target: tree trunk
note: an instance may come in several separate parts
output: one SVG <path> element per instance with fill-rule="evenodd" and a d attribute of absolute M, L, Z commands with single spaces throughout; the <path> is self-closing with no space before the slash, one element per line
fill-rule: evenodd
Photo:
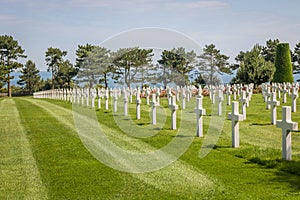
<path fill-rule="evenodd" d="M 107 89 L 108 88 L 107 75 L 105 72 L 104 77 L 105 89 Z"/>
<path fill-rule="evenodd" d="M 8 90 L 8 96 L 11 97 L 12 97 L 11 87 L 10 80 L 10 74 L 8 74 L 7 86 Z"/>

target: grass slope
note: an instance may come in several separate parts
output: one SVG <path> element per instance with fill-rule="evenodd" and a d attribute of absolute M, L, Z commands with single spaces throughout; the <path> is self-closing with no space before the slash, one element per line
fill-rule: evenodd
<path fill-rule="evenodd" d="M 74 123 L 71 104 L 59 101 L 25 98 L 5 99 L 0 101 L 2 125 L 13 119 L 18 122 L 16 127 L 7 126 L 7 131 L 1 131 L 1 138 L 22 133 L 23 140 L 27 141 L 26 147 L 27 151 L 26 158 L 30 157 L 31 163 L 36 163 L 32 177 L 40 175 L 39 182 L 41 189 L 36 191 L 36 197 L 47 197 L 51 199 L 272 199 L 300 199 L 300 155 L 300 138 L 297 132 L 293 133 L 293 162 L 281 162 L 281 130 L 269 124 L 270 111 L 266 110 L 261 95 L 254 95 L 247 112 L 247 120 L 240 124 L 241 147 L 237 149 L 230 148 L 231 140 L 231 122 L 226 119 L 217 143 L 209 154 L 205 158 L 199 159 L 199 151 L 203 143 L 208 136 L 207 130 L 213 127 L 212 131 L 217 128 L 215 111 L 207 97 L 203 101 L 208 115 L 204 117 L 204 128 L 205 138 L 195 138 L 188 150 L 178 160 L 166 167 L 154 172 L 136 174 L 118 171 L 108 167 L 100 162 L 92 156 L 81 136 L 77 133 Z M 165 124 L 163 120 L 159 121 L 157 126 L 150 126 L 149 106 L 142 106 L 142 120 L 135 120 L 135 104 L 129 104 L 131 119 L 122 116 L 122 105 L 118 109 L 118 113 L 113 114 L 110 110 L 96 109 L 96 116 L 108 139 L 121 148 L 136 152 L 149 152 L 169 144 L 176 136 L 177 132 L 169 129 L 170 125 L 170 111 L 166 109 Z M 19 152 L 22 146 L 1 139 L 1 169 L 10 172 L 12 178 L 3 173 L 0 174 L 0 179 L 15 185 L 22 185 L 26 176 L 15 174 L 12 166 L 2 164 L 5 160 L 3 156 L 8 156 L 11 148 Z M 193 135 L 195 131 L 195 122 L 193 110 L 196 99 L 192 99 L 183 113 L 178 112 L 178 125 L 184 128 L 187 134 Z M 136 137 L 126 134 L 133 125 L 143 130 L 148 129 L 158 132 L 154 136 L 141 138 Z M 24 190 L 9 186 L 5 187 L 1 185 L 2 197 L 22 197 Z M 89 108 L 83 108 L 81 114 L 82 122 L 89 126 L 91 120 L 84 110 L 92 110 Z M 293 112 L 293 121 L 300 121 L 300 116 Z M 127 121 L 130 126 L 121 127 L 118 122 Z M 162 107 L 167 107 L 165 99 L 162 99 Z M 15 113 L 11 119 L 6 118 L 11 112 Z M 231 106 L 224 106 L 227 114 Z M 21 168 L 19 173 L 24 173 L 25 169 Z M 281 119 L 279 107 L 278 112 L 278 118 Z M 163 112 L 158 112 L 159 116 L 164 116 Z M 94 143 L 100 146 L 101 140 Z M 27 187 L 36 188 L 32 185 Z M 113 155 L 119 159 L 118 155 Z"/>
<path fill-rule="evenodd" d="M 41 180 L 39 171 L 32 153 L 31 145 L 27 138 L 26 130 L 21 123 L 20 117 L 14 101 L 15 100 L 6 98 L 0 102 L 0 122 L 1 126 L 0 137 L 0 183 L 0 199 L 47 199 L 47 189 Z"/>

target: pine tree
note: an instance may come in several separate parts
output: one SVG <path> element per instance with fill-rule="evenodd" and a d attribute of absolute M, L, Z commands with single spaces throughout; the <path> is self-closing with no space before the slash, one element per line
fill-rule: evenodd
<path fill-rule="evenodd" d="M 25 85 L 25 90 L 30 94 L 37 91 L 39 89 L 41 78 L 39 74 L 40 71 L 37 69 L 35 63 L 30 60 L 28 60 L 24 67 L 21 70 L 22 75 L 20 75 L 20 79 L 18 82 L 19 85 Z"/>
<path fill-rule="evenodd" d="M 10 80 L 14 78 L 11 74 L 13 72 L 17 69 L 22 67 L 22 64 L 16 61 L 20 58 L 25 57 L 27 57 L 24 55 L 25 49 L 24 51 L 15 39 L 11 36 L 6 35 L 2 35 L 1 37 L 0 35 L 0 78 L 2 82 L 7 83 L 8 95 L 10 98 L 12 95 Z"/>

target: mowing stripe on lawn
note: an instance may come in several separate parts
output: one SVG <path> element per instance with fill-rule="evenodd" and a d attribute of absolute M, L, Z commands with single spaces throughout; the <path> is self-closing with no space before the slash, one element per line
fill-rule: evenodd
<path fill-rule="evenodd" d="M 199 170 L 181 160 L 177 160 L 169 166 L 154 172 L 138 174 L 129 174 L 132 176 L 141 180 L 147 184 L 151 185 L 160 190 L 165 191 L 178 191 L 178 195 L 188 195 L 197 194 L 201 195 L 213 192 L 215 181 L 205 175 Z M 69 128 L 76 132 L 73 120 L 72 111 L 46 101 L 31 99 L 25 99 L 29 102 L 47 111 L 60 122 Z M 134 138 L 128 136 L 116 130 L 102 124 L 101 127 L 110 138 L 121 140 L 123 144 L 121 148 L 131 145 L 141 152 L 147 152 L 156 150 L 153 146 Z M 131 168 L 132 163 L 126 160 L 119 155 L 109 152 L 109 149 L 101 149 L 117 160 L 123 165 L 127 165 Z M 99 149 L 104 147 L 101 140 L 97 140 L 93 137 L 85 136 L 80 135 L 98 148 Z M 83 124 L 86 123 L 88 128 L 94 126 L 89 117 L 79 114 Z"/>
<path fill-rule="evenodd" d="M 32 153 L 30 144 L 26 136 L 26 131 L 21 122 L 17 108 L 16 109 L 14 99 L 9 98 L 0 101 L 0 122 L 1 126 L 0 137 L 0 165 L 0 199 L 47 199 L 47 192 L 45 187 L 42 182 L 36 163 Z"/>

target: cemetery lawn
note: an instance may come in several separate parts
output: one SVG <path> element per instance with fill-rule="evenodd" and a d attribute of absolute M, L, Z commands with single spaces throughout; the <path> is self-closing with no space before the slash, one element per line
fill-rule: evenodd
<path fill-rule="evenodd" d="M 72 104 L 61 101 L 35 99 L 28 97 L 6 98 L 0 98 L 0 191 L 0 199 L 300 199 L 300 132 L 292 132 L 293 161 L 287 162 L 281 160 L 281 130 L 270 123 L 271 110 L 267 110 L 261 94 L 254 94 L 247 110 L 247 120 L 240 122 L 240 148 L 231 149 L 231 121 L 225 120 L 223 128 L 216 144 L 206 157 L 199 159 L 199 152 L 205 140 L 211 119 L 214 125 L 215 113 L 208 97 L 204 97 L 204 106 L 207 114 L 204 118 L 204 138 L 195 138 L 186 152 L 176 161 L 170 165 L 157 171 L 145 173 L 133 173 L 123 172 L 110 168 L 94 158 L 84 145 L 77 133 L 74 123 L 72 111 Z M 176 136 L 176 131 L 170 129 L 170 115 L 166 99 L 161 99 L 162 106 L 166 108 L 167 118 L 163 128 L 154 136 L 147 138 L 140 138 L 129 136 L 122 132 L 115 120 L 124 120 L 121 106 L 117 114 L 113 114 L 111 110 L 105 112 L 102 100 L 102 109 L 95 108 L 97 118 L 100 124 L 105 127 L 107 138 L 122 148 L 134 151 L 147 151 L 165 146 Z M 149 115 L 150 107 L 145 105 L 145 99 L 143 99 L 142 111 L 140 120 L 135 120 L 135 104 L 129 104 L 129 112 L 133 119 L 133 123 L 142 128 L 150 125 L 151 121 Z M 193 110 L 196 104 L 194 97 L 187 105 L 186 111 L 191 117 L 180 119 L 180 112 L 177 113 L 178 126 L 183 127 L 195 134 L 195 126 L 184 126 L 195 121 Z M 292 120 L 300 124 L 300 102 L 298 97 L 297 106 L 298 113 L 292 113 Z M 277 110 L 277 119 L 281 119 L 281 105 Z M 226 114 L 231 111 L 231 106 L 225 106 L 226 100 L 224 106 Z M 289 97 L 285 105 L 291 105 Z M 82 108 L 89 110 L 93 108 Z"/>

